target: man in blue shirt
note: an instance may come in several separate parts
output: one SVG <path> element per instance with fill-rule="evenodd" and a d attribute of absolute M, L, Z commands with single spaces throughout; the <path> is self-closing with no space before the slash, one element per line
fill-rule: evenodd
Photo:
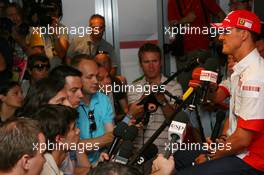
<path fill-rule="evenodd" d="M 80 55 L 73 58 L 72 65 L 80 71 L 82 72 L 83 92 L 84 96 L 78 108 L 79 114 L 79 118 L 77 121 L 77 126 L 80 130 L 80 137 L 85 144 L 89 143 L 89 144 L 93 145 L 93 149 L 89 153 L 88 157 L 93 165 L 98 159 L 100 155 L 101 150 L 107 145 L 111 143 L 113 139 L 112 130 L 113 132 L 113 111 L 112 106 L 110 100 L 107 96 L 102 93 L 98 92 L 98 82 L 97 78 L 98 74 L 98 67 L 96 63 L 93 59 L 86 55 Z"/>

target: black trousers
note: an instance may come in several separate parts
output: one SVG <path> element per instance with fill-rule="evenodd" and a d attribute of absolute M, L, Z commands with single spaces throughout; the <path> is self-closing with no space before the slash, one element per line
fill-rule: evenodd
<path fill-rule="evenodd" d="M 179 151 L 174 154 L 174 155 L 176 167 L 175 175 L 264 175 L 264 172 L 261 172 L 255 169 L 236 156 L 231 156 L 225 157 L 215 160 L 211 160 L 199 165 L 192 165 L 192 162 L 194 162 L 194 160 L 199 154 L 205 152 L 203 151 Z"/>

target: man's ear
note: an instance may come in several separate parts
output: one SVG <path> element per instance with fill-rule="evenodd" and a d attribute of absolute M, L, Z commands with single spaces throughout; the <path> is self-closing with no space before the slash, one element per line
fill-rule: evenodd
<path fill-rule="evenodd" d="M 242 30 L 241 33 L 241 38 L 243 41 L 249 38 L 250 38 L 250 32 L 246 30 Z"/>
<path fill-rule="evenodd" d="M 21 165 L 22 167 L 21 168 L 26 171 L 28 171 L 30 168 L 30 164 L 31 164 L 30 160 L 30 156 L 26 154 L 22 156 L 20 160 L 21 161 Z"/>

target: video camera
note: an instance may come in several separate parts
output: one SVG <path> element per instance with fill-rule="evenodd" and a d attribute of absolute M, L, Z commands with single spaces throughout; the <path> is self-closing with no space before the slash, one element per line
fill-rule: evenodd
<path fill-rule="evenodd" d="M 43 3 L 36 2 L 38 3 L 34 3 L 30 6 L 32 7 L 30 10 L 29 15 L 29 19 L 33 24 L 31 25 L 36 26 L 38 26 L 45 27 L 52 24 L 53 23 L 53 19 L 52 17 L 56 16 L 60 18 L 62 15 L 61 6 L 53 2 Z M 32 18 L 35 14 L 37 17 L 37 21 L 32 21 Z"/>

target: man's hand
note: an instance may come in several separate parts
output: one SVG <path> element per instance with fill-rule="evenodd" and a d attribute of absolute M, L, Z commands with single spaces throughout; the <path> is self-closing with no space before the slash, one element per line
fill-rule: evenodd
<path fill-rule="evenodd" d="M 109 160 L 109 155 L 107 153 L 103 152 L 100 154 L 100 156 L 98 160 L 95 164 L 92 165 L 92 168 L 94 168 L 100 163 L 106 161 L 104 160 Z"/>
<path fill-rule="evenodd" d="M 195 160 L 196 165 L 197 164 L 201 164 L 207 161 L 208 161 L 208 156 L 205 154 L 200 154 Z"/>
<path fill-rule="evenodd" d="M 150 174 L 155 175 L 170 175 L 173 171 L 175 167 L 174 159 L 172 155 L 169 159 L 163 158 L 165 157 L 161 154 L 159 154 L 157 158 L 153 161 L 152 169 L 152 173 Z"/>
<path fill-rule="evenodd" d="M 138 105 L 139 101 L 137 101 L 129 105 L 129 109 L 127 114 L 133 117 L 134 118 L 135 118 L 140 115 L 144 112 L 144 106 L 142 105 Z"/>

